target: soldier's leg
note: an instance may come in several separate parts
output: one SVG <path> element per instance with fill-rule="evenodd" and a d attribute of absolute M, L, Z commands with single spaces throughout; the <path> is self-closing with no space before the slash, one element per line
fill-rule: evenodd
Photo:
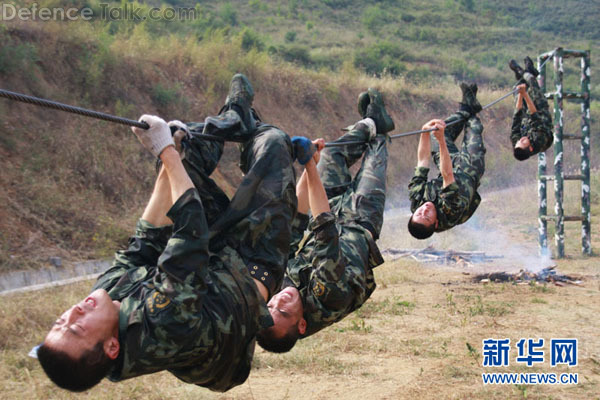
<path fill-rule="evenodd" d="M 255 277 L 263 282 L 272 294 L 278 289 L 281 283 L 287 262 L 291 236 L 291 222 L 298 206 L 295 191 L 295 174 L 292 164 L 292 147 L 290 138 L 282 131 L 272 126 L 263 130 L 259 129 L 253 139 L 246 145 L 242 155 L 242 162 L 248 166 L 247 172 L 229 206 L 210 227 L 211 247 L 218 251 L 219 246 L 228 245 L 238 251 Z"/>
<path fill-rule="evenodd" d="M 375 240 L 378 239 L 383 223 L 383 214 L 385 205 L 386 191 L 386 175 L 388 155 L 386 136 L 379 135 L 368 144 L 362 164 L 353 182 L 353 189 L 351 197 L 350 210 L 344 210 L 344 213 L 349 212 L 357 222 L 368 229 L 372 234 Z"/>
<path fill-rule="evenodd" d="M 486 149 L 483 140 L 483 126 L 480 120 L 477 116 L 473 116 L 467 121 L 461 154 L 461 164 L 463 171 L 464 171 L 475 179 L 478 183 L 485 172 L 485 157 Z"/>
<path fill-rule="evenodd" d="M 193 134 L 188 138 L 184 139 L 182 143 L 184 155 L 183 164 L 194 185 L 198 191 L 206 213 L 207 222 L 209 226 L 213 223 L 220 214 L 226 209 L 229 204 L 229 199 L 227 196 L 210 177 L 217 165 L 222 155 L 224 146 L 224 142 L 206 140 L 199 136 Z M 200 123 L 187 123 L 188 127 L 193 130 L 202 130 L 204 124 Z"/>
<path fill-rule="evenodd" d="M 232 78 L 228 95 L 225 104 L 216 117 L 206 117 L 205 124 L 203 133 L 220 136 L 229 141 L 245 142 L 250 138 L 255 131 L 257 122 L 252 111 L 252 105 L 254 94 L 252 86 L 247 78 L 242 74 L 236 74 Z"/>
<path fill-rule="evenodd" d="M 354 144 L 330 147 L 324 149 L 321 153 L 321 158 L 317 167 L 328 197 L 332 198 L 345 192 L 352 182 L 352 177 L 349 169 L 363 154 L 366 148 L 370 135 L 368 128 L 363 124 L 356 125 L 348 132 L 333 143 L 359 142 Z"/>

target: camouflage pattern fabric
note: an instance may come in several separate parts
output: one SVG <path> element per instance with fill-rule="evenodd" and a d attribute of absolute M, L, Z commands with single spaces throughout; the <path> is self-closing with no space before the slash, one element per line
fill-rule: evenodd
<path fill-rule="evenodd" d="M 535 78 L 536 77 L 526 72 L 524 76 L 528 84 L 527 92 L 536 106 L 537 112 L 533 114 L 528 113 L 526 102 L 523 102 L 523 107 L 519 110 L 515 110 L 512 124 L 510 137 L 513 147 L 521 138 L 526 136 L 529 138 L 533 148 L 533 154 L 546 151 L 553 144 L 553 125 L 548 103 Z"/>
<path fill-rule="evenodd" d="M 174 222 L 174 226 L 156 227 L 141 219 L 127 250 L 117 252 L 112 268 L 99 278 L 94 287 L 107 290 L 111 298 L 121 301 L 119 321 L 119 337 L 121 348 L 116 367 L 108 374 L 109 379 L 117 381 L 167 369 L 183 381 L 203 386 L 216 391 L 225 391 L 244 382 L 249 373 L 254 350 L 256 332 L 273 324 L 265 302 L 257 289 L 248 268 L 260 264 L 262 272 L 275 277 L 270 281 L 273 285 L 282 279 L 291 237 L 290 224 L 296 208 L 296 202 L 290 140 L 283 132 L 268 126 L 258 132 L 251 142 L 247 143 L 242 156 L 247 167 L 246 176 L 231 202 L 209 177 L 222 153 L 222 144 L 192 137 L 184 143 L 185 152 L 184 165 L 198 189 L 191 189 L 174 204 L 168 215 Z M 269 287 L 270 283 L 256 276 Z"/>
<path fill-rule="evenodd" d="M 296 256 L 289 261 L 284 286 L 294 285 L 299 290 L 304 306 L 304 317 L 308 323 L 305 338 L 340 320 L 358 308 L 370 297 L 376 286 L 372 269 L 384 262 L 373 237 L 378 237 L 382 226 L 385 197 L 385 181 L 387 162 L 386 138 L 382 135 L 377 137 L 367 144 L 368 132 L 356 128 L 337 141 L 363 140 L 365 144 L 326 148 L 323 152 L 318 167 L 329 198 L 331 212 L 323 213 L 310 222 L 308 235 L 304 239 Z M 294 224 L 294 243 L 299 243 L 309 217 L 299 215 Z M 349 169 L 367 149 L 361 167 L 355 178 L 351 179 Z"/>
<path fill-rule="evenodd" d="M 210 250 L 216 252 L 226 245 L 234 249 L 242 256 L 251 275 L 260 280 L 272 295 L 280 288 L 287 262 L 291 239 L 291 222 L 297 210 L 297 201 L 295 193 L 295 172 L 292 166 L 292 144 L 287 134 L 275 127 L 267 124 L 259 124 L 250 140 L 241 145 L 240 168 L 245 175 L 233 198 L 229 199 L 209 176 L 216 167 L 223 150 L 223 143 L 205 140 L 193 135 L 189 141 L 184 141 L 185 155 L 183 163 L 195 186 L 199 190 L 201 199 L 205 208 L 209 227 Z M 200 130 L 203 124 L 188 123 L 189 128 Z M 239 125 L 230 114 L 228 121 L 235 126 Z M 212 134 L 219 134 L 213 130 Z"/>
<path fill-rule="evenodd" d="M 482 137 L 483 127 L 478 117 L 474 116 L 470 117 L 468 113 L 459 111 L 445 120 L 446 124 L 460 118 L 462 121 L 445 129 L 445 139 L 452 161 L 455 182 L 443 188 L 443 179 L 440 173 L 437 178 L 427 181 L 429 168 L 417 167 L 408 187 L 412 213 L 425 202 L 431 201 L 435 206 L 437 211 L 438 225 L 436 232 L 444 231 L 465 222 L 473 215 L 481 200 L 477 190 L 485 169 L 484 159 L 486 151 Z M 432 134 L 432 154 L 434 161 L 439 169 L 439 145 Z M 456 145 L 455 141 L 464 128 L 465 134 L 461 151 Z"/>

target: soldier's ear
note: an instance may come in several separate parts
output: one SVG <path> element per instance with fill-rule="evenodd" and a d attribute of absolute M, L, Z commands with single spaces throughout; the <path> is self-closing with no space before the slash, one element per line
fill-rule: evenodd
<path fill-rule="evenodd" d="M 307 324 L 306 320 L 303 318 L 301 318 L 298 323 L 298 331 L 300 335 L 304 335 L 305 331 L 306 333 Z"/>
<path fill-rule="evenodd" d="M 116 359 L 118 357 L 120 349 L 120 344 L 118 340 L 119 339 L 114 336 L 112 336 L 104 342 L 104 351 L 108 358 L 112 360 Z"/>

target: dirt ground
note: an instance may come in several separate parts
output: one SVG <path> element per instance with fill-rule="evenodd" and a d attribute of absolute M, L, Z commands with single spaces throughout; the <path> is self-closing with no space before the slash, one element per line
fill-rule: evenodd
<path fill-rule="evenodd" d="M 560 287 L 549 284 L 473 283 L 473 276 L 480 271 L 520 269 L 523 263 L 538 268 L 545 261 L 538 258 L 535 242 L 535 204 L 516 213 L 530 216 L 521 221 L 507 220 L 506 208 L 534 195 L 536 190 L 533 186 L 511 191 L 511 198 L 501 203 L 506 193 L 489 194 L 482 205 L 477 218 L 447 234 L 440 235 L 428 242 L 438 248 L 461 250 L 479 250 L 506 256 L 490 264 L 459 268 L 421 264 L 409 258 L 387 263 L 375 269 L 378 288 L 362 308 L 339 323 L 299 343 L 289 354 L 273 355 L 257 349 L 253 369 L 246 383 L 223 394 L 182 383 L 166 372 L 143 377 L 116 384 L 105 381 L 85 394 L 73 395 L 57 389 L 48 381 L 35 360 L 27 357 L 28 350 L 43 339 L 46 330 L 61 311 L 85 295 L 91 284 L 87 283 L 0 298 L 0 315 L 3 322 L 0 328 L 0 379 L 3 398 L 16 398 L 185 399 L 422 399 L 598 399 L 600 392 L 600 347 L 598 314 L 600 310 L 600 276 L 597 257 L 580 257 L 578 226 L 571 225 L 567 230 L 567 252 L 572 257 L 556 261 L 558 272 L 581 276 L 584 284 Z M 517 350 L 514 344 L 521 338 L 544 338 L 547 344 L 553 338 L 578 338 L 578 366 L 550 366 L 548 344 L 544 348 L 547 357 L 542 364 L 529 367 L 516 363 Z M 578 373 L 578 385 L 483 385 L 482 374 L 487 372 Z M 406 210 L 391 210 L 386 217 L 386 226 L 380 242 L 381 247 L 416 248 L 424 245 L 395 234 L 395 229 L 405 229 Z M 508 367 L 483 367 L 482 340 L 488 338 L 511 338 L 511 348 Z M 593 240 L 593 246 L 598 250 L 600 242 Z M 598 236 L 598 228 L 594 228 L 594 239 Z"/>

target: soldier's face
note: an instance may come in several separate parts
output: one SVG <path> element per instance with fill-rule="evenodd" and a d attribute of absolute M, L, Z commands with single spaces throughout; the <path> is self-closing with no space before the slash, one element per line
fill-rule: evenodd
<path fill-rule="evenodd" d="M 527 136 L 524 136 L 516 143 L 515 147 L 520 148 L 524 150 L 529 149 L 529 151 L 533 151 L 533 147 L 530 140 Z"/>
<path fill-rule="evenodd" d="M 432 202 L 426 202 L 419 207 L 414 213 L 411 219 L 415 222 L 426 226 L 430 226 L 432 225 L 437 226 L 437 210 Z"/>
<path fill-rule="evenodd" d="M 269 310 L 275 325 L 271 328 L 275 333 L 276 336 L 281 337 L 285 335 L 292 326 L 297 325 L 299 333 L 302 334 L 306 331 L 306 322 L 303 317 L 303 306 L 299 291 L 294 287 L 286 287 L 272 297 L 268 303 Z"/>
<path fill-rule="evenodd" d="M 100 341 L 109 341 L 113 339 L 118 343 L 118 326 L 120 302 L 112 300 L 105 290 L 99 289 L 92 293 L 86 298 L 63 313 L 55 322 L 45 340 L 45 344 L 54 349 L 63 351 L 73 358 L 78 358 L 84 350 L 93 348 Z"/>

